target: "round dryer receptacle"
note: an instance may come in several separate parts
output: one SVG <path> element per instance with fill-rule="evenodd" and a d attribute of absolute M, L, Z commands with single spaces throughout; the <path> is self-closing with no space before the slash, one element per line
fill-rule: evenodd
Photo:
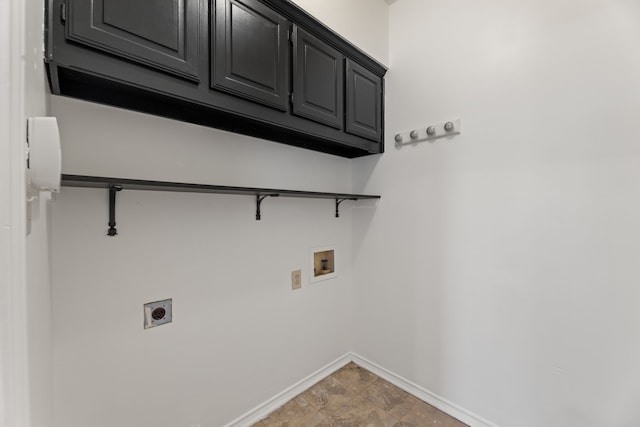
<path fill-rule="evenodd" d="M 166 313 L 166 310 L 162 307 L 157 307 L 152 311 L 151 315 L 154 320 L 159 320 L 165 317 Z"/>

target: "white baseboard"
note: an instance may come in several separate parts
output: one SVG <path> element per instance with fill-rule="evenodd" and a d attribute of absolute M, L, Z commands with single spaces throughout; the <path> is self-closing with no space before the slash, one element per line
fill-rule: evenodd
<path fill-rule="evenodd" d="M 400 376 L 354 353 L 350 355 L 352 361 L 363 368 L 368 370 L 421 400 L 433 406 L 467 424 L 473 427 L 498 427 L 497 425 L 447 400 Z"/>
<path fill-rule="evenodd" d="M 363 368 L 366 369 L 410 394 L 473 427 L 498 427 L 497 425 L 447 400 L 359 355 L 352 353 L 348 353 L 339 358 L 293 385 L 267 401 L 257 406 L 238 418 L 223 427 L 249 427 L 265 417 L 298 395 L 352 361 Z"/>
<path fill-rule="evenodd" d="M 225 427 L 248 427 L 259 421 L 295 397 L 320 381 L 346 365 L 352 360 L 351 353 L 348 353 L 339 358 L 293 385 L 267 401 L 259 405 L 233 421 L 225 425 Z"/>

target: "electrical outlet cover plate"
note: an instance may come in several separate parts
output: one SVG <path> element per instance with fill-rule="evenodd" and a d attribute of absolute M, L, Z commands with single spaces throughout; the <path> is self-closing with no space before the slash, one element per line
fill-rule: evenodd
<path fill-rule="evenodd" d="M 296 270 L 291 272 L 292 290 L 299 289 L 302 287 L 301 273 L 301 270 Z"/>
<path fill-rule="evenodd" d="M 146 329 L 155 327 L 164 324 L 172 322 L 172 298 L 160 301 L 152 302 L 144 304 L 144 328 Z"/>

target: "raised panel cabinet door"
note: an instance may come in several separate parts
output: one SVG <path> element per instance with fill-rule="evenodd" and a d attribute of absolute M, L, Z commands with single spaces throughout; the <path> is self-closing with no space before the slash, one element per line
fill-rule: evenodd
<path fill-rule="evenodd" d="M 199 0 L 69 0 L 69 12 L 66 37 L 71 40 L 120 56 L 139 63 L 193 80 L 198 81 L 199 23 Z"/>
<path fill-rule="evenodd" d="M 346 92 L 346 132 L 375 141 L 380 143 L 382 136 L 382 79 L 358 64 L 348 59 L 346 60 L 346 73 L 347 77 Z"/>
<path fill-rule="evenodd" d="M 338 129 L 342 129 L 344 120 L 343 115 L 343 95 L 344 91 L 343 84 L 343 55 L 328 45 L 297 26 L 293 27 L 293 61 L 294 65 L 293 76 L 293 114 L 304 117 Z"/>
<path fill-rule="evenodd" d="M 289 57 L 288 42 L 288 34 L 289 22 L 282 16 L 256 0 L 215 0 L 215 29 L 212 33 L 212 53 L 213 63 L 211 69 L 211 87 L 221 90 L 285 111 L 288 106 Z"/>

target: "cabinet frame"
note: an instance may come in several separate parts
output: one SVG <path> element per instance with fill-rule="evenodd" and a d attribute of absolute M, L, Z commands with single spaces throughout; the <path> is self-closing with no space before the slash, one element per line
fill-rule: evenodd
<path fill-rule="evenodd" d="M 68 39 L 66 34 L 69 23 L 68 8 L 69 0 L 45 0 L 45 66 L 52 95 L 61 95 L 210 127 L 338 156 L 351 158 L 381 153 L 384 149 L 384 142 L 376 142 L 312 120 L 292 114 L 292 104 L 288 99 L 286 111 L 241 97 L 230 92 L 211 89 L 211 50 L 209 42 L 211 36 L 212 0 L 197 0 L 199 12 L 198 21 L 199 39 L 196 67 L 200 80 L 188 79 L 171 72 Z M 275 10 L 290 22 L 294 23 L 380 77 L 384 76 L 386 68 L 335 33 L 288 0 L 258 0 L 262 4 Z"/>
<path fill-rule="evenodd" d="M 199 24 L 200 0 L 187 0 L 177 1 L 178 13 L 177 49 L 172 49 L 148 39 L 104 22 L 95 22 L 94 18 L 104 21 L 104 2 L 109 0 L 67 0 L 68 4 L 63 2 L 61 6 L 61 13 L 69 16 L 61 16 L 66 22 L 66 39 L 90 46 L 115 55 L 194 81 L 199 81 L 198 62 L 198 56 L 200 48 L 200 31 Z"/>
<path fill-rule="evenodd" d="M 382 79 L 360 65 L 349 59 L 345 60 L 346 78 L 346 124 L 345 128 L 346 132 L 378 142 L 382 142 L 383 132 L 383 83 Z M 363 96 L 369 96 L 373 104 L 373 125 L 362 120 L 362 116 L 367 112 L 362 110 L 361 105 Z M 372 93 L 367 93 L 368 88 Z M 366 102 L 366 107 L 370 104 Z M 370 87 L 363 87 L 367 85 Z"/>
<path fill-rule="evenodd" d="M 211 62 L 210 71 L 212 88 L 228 92 L 247 99 L 264 104 L 283 111 L 287 111 L 288 105 L 290 70 L 288 35 L 290 25 L 289 21 L 281 15 L 256 0 L 211 0 L 211 15 L 212 29 L 210 33 L 211 39 Z M 271 88 L 248 77 L 234 73 L 234 55 L 235 41 L 233 35 L 233 8 L 243 9 L 247 14 L 251 13 L 267 22 L 273 23 L 276 28 L 275 40 L 276 44 L 275 49 L 278 58 L 272 58 L 275 62 L 275 81 Z"/>
<path fill-rule="evenodd" d="M 344 119 L 344 56 L 337 50 L 298 26 L 294 24 L 292 31 L 293 53 L 293 113 L 338 129 L 343 129 Z M 327 81 L 311 81 L 311 72 L 309 62 L 314 54 L 319 57 L 323 55 L 325 60 L 333 61 L 333 75 L 327 72 Z M 322 92 L 329 91 L 333 97 L 333 105 L 328 108 L 313 100 L 310 85 L 319 85 L 323 84 L 327 87 L 320 88 Z"/>

